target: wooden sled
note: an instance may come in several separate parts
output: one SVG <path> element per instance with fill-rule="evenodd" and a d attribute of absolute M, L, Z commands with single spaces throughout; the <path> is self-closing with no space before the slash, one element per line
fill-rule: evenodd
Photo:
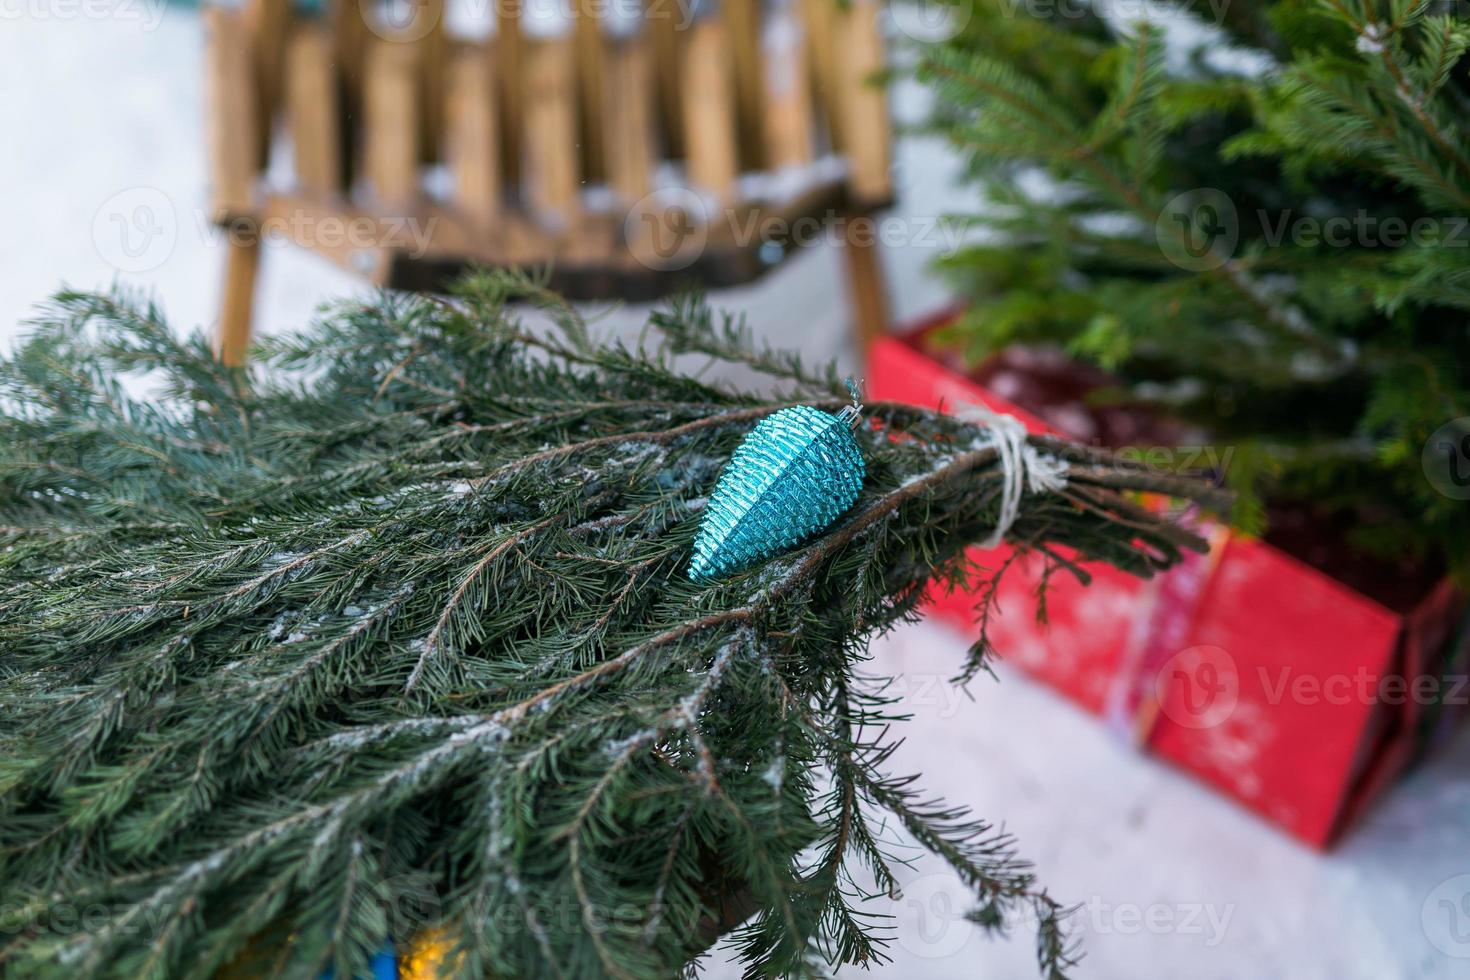
<path fill-rule="evenodd" d="M 851 223 L 890 203 L 890 128 L 884 91 L 872 82 L 884 63 L 877 0 L 727 0 L 688 7 L 689 0 L 559 0 L 471 0 L 464 10 L 439 0 L 402 0 L 402 17 L 378 13 L 369 0 L 331 0 L 318 17 L 298 15 L 286 0 L 246 0 L 241 8 L 205 8 L 213 218 L 227 229 L 228 257 L 217 347 L 224 361 L 244 363 L 262 236 L 279 234 L 384 287 L 434 291 L 468 266 L 550 268 L 553 288 L 573 299 L 652 300 L 690 283 L 716 288 L 751 282 L 822 230 L 842 241 L 859 334 L 865 343 L 880 332 L 886 319 L 871 225 L 850 235 Z"/>

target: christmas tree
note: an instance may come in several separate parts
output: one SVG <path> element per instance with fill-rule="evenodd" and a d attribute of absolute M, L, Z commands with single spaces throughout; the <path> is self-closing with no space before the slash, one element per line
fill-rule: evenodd
<path fill-rule="evenodd" d="M 633 347 L 595 340 L 579 316 L 525 278 L 474 277 L 452 299 L 395 297 L 334 308 L 309 332 L 267 342 L 249 372 L 217 364 L 203 336 L 179 340 L 156 309 L 114 296 L 62 293 L 0 372 L 0 688 L 0 972 L 7 976 L 211 977 L 226 966 L 299 977 L 358 974 L 382 941 L 438 930 L 460 976 L 674 976 L 724 932 L 756 975 L 809 975 L 829 964 L 882 962 L 884 927 L 869 899 L 895 890 L 893 826 L 947 861 L 974 892 L 976 921 L 995 929 L 1034 915 L 1041 970 L 1057 976 L 1075 959 L 1058 903 L 1039 885 L 1007 835 L 888 771 L 894 710 L 883 680 L 862 677 L 866 640 L 915 615 L 926 586 L 954 584 L 975 571 L 964 553 L 1014 507 L 1007 540 L 1080 577 L 1091 560 L 1149 576 L 1201 543 L 1133 495 L 1139 490 L 1218 505 L 1221 491 L 1050 439 L 1031 437 L 1023 453 L 1053 461 L 1056 480 L 1015 499 L 1003 440 L 985 427 L 899 404 L 870 405 L 858 438 L 868 470 L 857 504 L 827 532 L 741 571 L 692 582 L 687 573 L 701 510 L 733 448 L 757 421 L 793 403 L 836 412 L 849 402 L 839 378 L 753 344 L 743 326 L 687 299 L 652 317 L 650 339 Z M 779 391 L 761 398 L 677 372 L 673 361 L 693 354 L 763 373 Z M 512 303 L 542 306 L 550 325 L 528 325 Z M 985 669 L 983 639 L 957 675 Z M 85 929 L 66 926 L 86 909 L 101 910 Z"/>
<path fill-rule="evenodd" d="M 991 206 L 969 219 L 979 233 L 945 264 L 973 305 L 950 337 L 977 359 L 1011 343 L 1052 344 L 1114 370 L 1119 385 L 1106 395 L 1202 424 L 1217 442 L 1234 450 L 1228 478 L 1244 492 L 1236 521 L 1254 530 L 1271 527 L 1273 515 L 1305 514 L 1319 526 L 1344 528 L 1358 553 L 1443 567 L 1470 581 L 1470 521 L 1460 472 L 1470 433 L 1470 157 L 1464 125 L 1470 105 L 1466 52 L 1470 29 L 1453 4 L 1419 0 L 1256 0 L 1219 5 L 1165 3 L 1150 9 L 1154 25 L 1102 18 L 1088 5 L 964 1 L 954 38 L 925 48 L 919 71 L 939 95 L 935 127 L 961 149 Z"/>

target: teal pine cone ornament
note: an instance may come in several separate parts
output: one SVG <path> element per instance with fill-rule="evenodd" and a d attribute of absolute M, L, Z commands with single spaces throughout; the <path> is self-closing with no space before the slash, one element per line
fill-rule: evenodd
<path fill-rule="evenodd" d="M 806 405 L 783 409 L 760 421 L 743 440 L 723 470 L 704 512 L 688 577 L 697 582 L 733 572 L 785 550 L 830 526 L 858 500 L 866 467 L 854 434 L 862 419 L 855 383 L 848 381 L 855 401 L 835 415 Z"/>

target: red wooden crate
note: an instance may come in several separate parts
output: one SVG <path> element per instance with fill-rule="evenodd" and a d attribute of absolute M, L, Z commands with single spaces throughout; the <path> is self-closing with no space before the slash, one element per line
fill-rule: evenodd
<path fill-rule="evenodd" d="M 1348 577 L 1353 585 L 1273 545 L 1206 522 L 1211 552 L 1147 583 L 1106 566 L 1092 565 L 1093 583 L 1085 588 L 1066 574 L 1051 578 L 1047 624 L 1041 627 L 1034 618 L 1039 560 L 1021 559 L 1006 576 L 999 592 L 1004 614 L 992 620 L 992 637 L 999 654 L 1046 682 L 1156 755 L 1187 769 L 1314 847 L 1327 847 L 1416 753 L 1427 707 L 1470 697 L 1444 684 L 1444 650 L 1465 603 L 1448 581 L 1429 577 L 1406 587 L 1403 579 L 1368 596 L 1359 586 L 1373 577 L 1359 567 Z M 1033 431 L 1059 432 L 1083 442 L 1177 440 L 1183 430 L 1116 416 L 1099 420 L 1071 402 L 1038 406 L 1035 389 L 1046 388 L 1043 372 L 1011 369 L 1001 374 L 970 374 L 926 349 L 929 332 L 952 312 L 902 337 L 883 338 L 872 351 L 868 381 L 870 397 L 952 409 L 977 402 L 1019 418 Z M 975 629 L 975 594 L 935 596 L 932 611 L 968 630 Z M 996 387 L 1018 395 L 1025 408 L 995 394 Z M 999 551 L 980 560 L 993 568 L 1005 555 Z"/>

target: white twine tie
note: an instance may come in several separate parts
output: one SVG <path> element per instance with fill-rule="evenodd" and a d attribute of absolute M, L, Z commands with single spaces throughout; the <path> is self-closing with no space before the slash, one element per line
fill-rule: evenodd
<path fill-rule="evenodd" d="M 958 417 L 988 427 L 988 438 L 980 445 L 996 447 L 1002 474 L 1002 491 L 1000 511 L 991 534 L 980 546 L 987 549 L 997 547 L 1002 543 L 1018 516 L 1022 497 L 1028 491 L 1033 494 L 1059 490 L 1066 485 L 1067 463 L 1039 452 L 1027 442 L 1027 432 L 1023 423 L 1012 415 L 999 413 L 982 404 L 975 403 L 957 412 Z"/>

